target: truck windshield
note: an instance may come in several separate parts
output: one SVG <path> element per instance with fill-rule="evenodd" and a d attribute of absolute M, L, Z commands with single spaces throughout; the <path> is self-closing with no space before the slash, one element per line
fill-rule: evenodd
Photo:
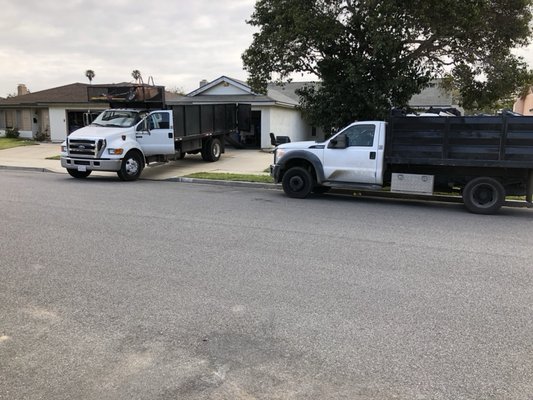
<path fill-rule="evenodd" d="M 130 127 L 135 125 L 141 119 L 138 112 L 134 111 L 124 110 L 106 110 L 99 115 L 93 122 L 92 125 L 100 126 L 105 127 Z"/>

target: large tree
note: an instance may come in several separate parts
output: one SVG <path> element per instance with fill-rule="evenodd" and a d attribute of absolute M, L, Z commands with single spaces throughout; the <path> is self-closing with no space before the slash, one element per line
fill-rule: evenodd
<path fill-rule="evenodd" d="M 257 0 L 253 14 L 248 23 L 259 28 L 250 47 L 243 54 L 244 67 L 250 74 L 249 83 L 257 92 L 264 92 L 268 82 L 274 79 L 283 81 L 295 73 L 311 73 L 319 77 L 319 84 L 301 90 L 302 108 L 312 124 L 323 127 L 340 126 L 355 119 L 383 118 L 392 106 L 403 106 L 433 78 L 449 73 L 460 78 L 453 80 L 462 92 L 473 85 L 465 76 L 483 85 L 489 85 L 492 90 L 507 91 L 506 84 L 514 85 L 512 77 L 514 73 L 525 68 L 524 63 L 511 54 L 510 49 L 527 44 L 530 33 L 531 0 Z M 506 74 L 499 74 L 496 65 L 507 66 Z"/>

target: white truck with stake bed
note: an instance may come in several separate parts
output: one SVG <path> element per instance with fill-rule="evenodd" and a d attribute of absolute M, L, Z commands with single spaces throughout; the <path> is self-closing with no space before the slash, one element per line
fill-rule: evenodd
<path fill-rule="evenodd" d="M 164 88 L 159 86 L 140 85 L 122 86 L 96 86 L 88 87 L 90 100 L 109 101 L 113 108 L 104 111 L 87 126 L 71 133 L 61 145 L 61 164 L 73 178 L 86 178 L 94 171 L 116 171 L 120 179 L 127 181 L 137 180 L 146 164 L 165 162 L 171 159 L 179 159 L 184 157 L 186 153 L 201 153 L 203 160 L 211 162 L 217 161 L 225 150 L 225 136 L 239 129 L 249 130 L 251 108 L 250 104 L 166 105 L 164 99 Z"/>
<path fill-rule="evenodd" d="M 367 192 L 386 191 L 430 196 L 435 192 L 460 193 L 466 207 L 471 213 L 492 214 L 499 210 L 504 203 L 507 195 L 525 196 L 527 206 L 532 206 L 533 181 L 533 117 L 503 115 L 499 116 L 445 117 L 392 117 L 388 122 L 380 121 L 354 122 L 324 142 L 296 142 L 279 145 L 275 150 L 271 173 L 276 183 L 282 183 L 283 190 L 290 197 L 303 198 L 312 193 L 323 193 L 332 188 L 336 188 Z"/>

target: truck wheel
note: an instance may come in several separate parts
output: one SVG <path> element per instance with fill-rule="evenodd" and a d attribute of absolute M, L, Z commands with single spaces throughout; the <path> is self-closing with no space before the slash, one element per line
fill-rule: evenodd
<path fill-rule="evenodd" d="M 122 161 L 121 167 L 117 174 L 121 180 L 126 181 L 132 181 L 138 179 L 142 171 L 143 167 L 143 163 L 140 154 L 134 151 L 127 154 Z"/>
<path fill-rule="evenodd" d="M 470 180 L 465 186 L 463 190 L 463 201 L 465 206 L 470 212 L 478 214 L 492 214 L 496 212 L 501 208 L 505 201 L 505 190 L 502 184 L 495 179 L 487 177 L 480 177 Z"/>
<path fill-rule="evenodd" d="M 86 178 L 90 175 L 92 171 L 89 170 L 85 171 L 80 171 L 76 169 L 67 169 L 67 172 L 73 177 L 78 179 L 82 179 Z"/>
<path fill-rule="evenodd" d="M 222 151 L 222 146 L 220 140 L 215 138 L 216 139 L 210 139 L 203 147 L 201 153 L 203 161 L 213 162 L 218 161 L 221 155 Z"/>
<path fill-rule="evenodd" d="M 283 177 L 282 182 L 282 186 L 284 191 L 289 197 L 296 198 L 303 198 L 307 197 L 310 193 L 313 187 L 313 179 L 310 173 L 306 169 L 299 167 L 294 167 L 286 171 Z"/>

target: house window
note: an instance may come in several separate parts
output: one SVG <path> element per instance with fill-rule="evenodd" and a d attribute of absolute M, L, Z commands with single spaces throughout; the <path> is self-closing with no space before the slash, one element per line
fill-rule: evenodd
<path fill-rule="evenodd" d="M 316 127 L 313 126 L 311 129 L 311 135 L 312 137 L 316 137 L 317 133 L 317 131 Z"/>
<path fill-rule="evenodd" d="M 6 110 L 5 113 L 5 127 L 8 128 L 14 128 L 15 117 L 15 111 L 10 110 Z"/>
<path fill-rule="evenodd" d="M 6 126 L 5 121 L 5 112 L 1 110 L 0 111 L 0 129 L 5 129 Z"/>
<path fill-rule="evenodd" d="M 28 110 L 21 110 L 17 111 L 17 125 L 20 131 L 32 131 L 31 111 L 27 109 Z"/>

